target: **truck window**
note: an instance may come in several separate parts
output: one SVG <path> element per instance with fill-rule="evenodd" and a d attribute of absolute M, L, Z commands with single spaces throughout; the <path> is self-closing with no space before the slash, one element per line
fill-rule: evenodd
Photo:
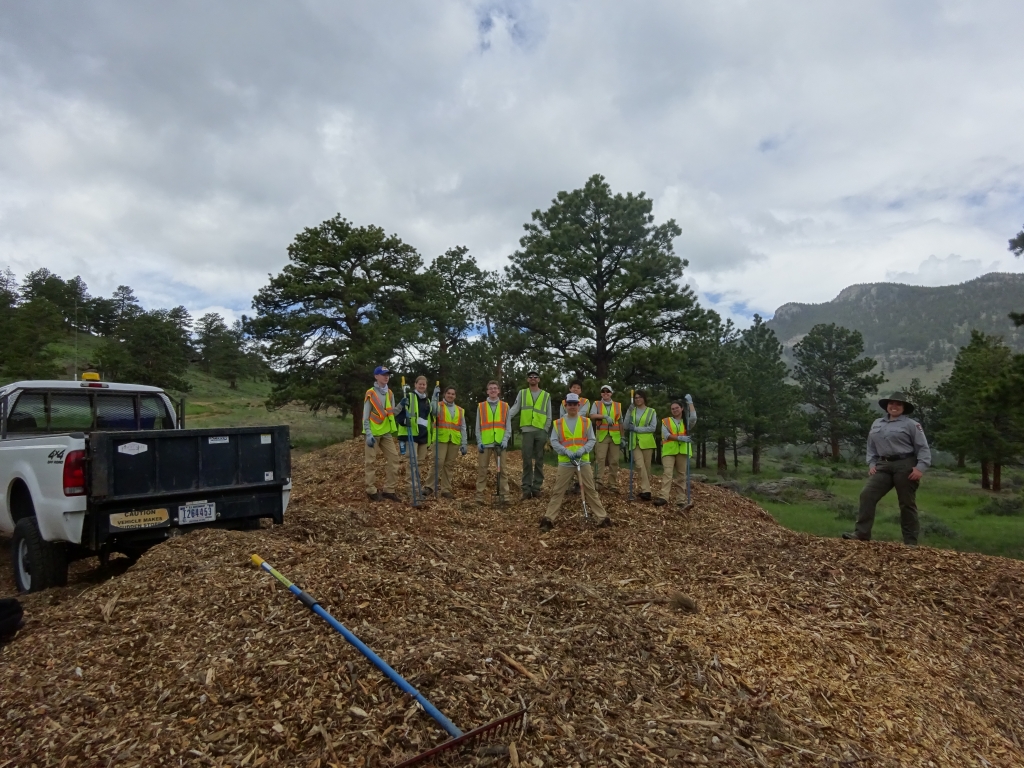
<path fill-rule="evenodd" d="M 131 395 L 96 395 L 96 428 L 100 430 L 136 430 L 135 398 Z"/>
<path fill-rule="evenodd" d="M 8 433 L 29 433 L 46 431 L 46 419 L 44 395 L 40 393 L 23 393 L 18 398 L 8 416 L 7 429 Z"/>
<path fill-rule="evenodd" d="M 72 393 L 52 392 L 50 396 L 50 418 L 49 427 L 50 431 L 66 432 L 89 431 L 92 427 L 93 420 L 89 393 Z"/>
<path fill-rule="evenodd" d="M 166 404 L 161 397 L 154 395 L 141 395 L 140 400 L 140 428 L 145 430 L 152 429 L 174 429 L 174 423 L 167 411 Z"/>

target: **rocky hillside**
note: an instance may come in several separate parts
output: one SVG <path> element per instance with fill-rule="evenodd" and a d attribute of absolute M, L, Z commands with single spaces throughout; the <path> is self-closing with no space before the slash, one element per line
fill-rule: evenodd
<path fill-rule="evenodd" d="M 906 368 L 927 369 L 953 361 L 959 348 L 968 342 L 972 328 L 1001 336 L 1017 351 L 1024 351 L 1024 328 L 1015 328 L 1008 318 L 1008 313 L 1024 311 L 1024 274 L 992 273 L 955 286 L 926 287 L 889 283 L 862 284 L 847 287 L 832 301 L 820 304 L 789 303 L 779 307 L 768 324 L 789 349 L 816 324 L 833 322 L 859 331 L 864 335 L 866 353 L 879 360 L 887 374 Z"/>
<path fill-rule="evenodd" d="M 797 766 L 1024 765 L 1024 562 L 899 545 L 819 539 L 786 531 L 754 504 L 724 489 L 695 484 L 695 508 L 688 513 L 605 496 L 614 527 L 599 530 L 583 520 L 578 498 L 552 532 L 542 535 L 536 526 L 546 498 L 499 509 L 472 504 L 475 455 L 460 460 L 455 501 L 430 502 L 415 510 L 404 504 L 368 504 L 362 488 L 362 446 L 354 441 L 295 459 L 295 497 L 284 527 L 247 532 L 197 531 L 159 546 L 120 576 L 103 579 L 80 563 L 71 586 L 27 597 L 27 626 L 0 651 L 0 766 L 389 766 L 446 738 L 437 726 L 339 636 L 248 560 L 254 551 L 306 589 L 465 730 L 526 706 L 526 722 L 500 743 L 432 765 L 543 768 L 704 765 Z M 511 454 L 505 470 L 518 478 L 517 454 Z"/>

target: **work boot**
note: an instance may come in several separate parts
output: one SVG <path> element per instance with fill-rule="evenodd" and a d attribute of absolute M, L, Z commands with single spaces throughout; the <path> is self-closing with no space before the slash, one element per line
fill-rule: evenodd
<path fill-rule="evenodd" d="M 659 507 L 667 505 L 667 500 L 659 497 L 659 498 L 655 499 L 654 501 L 654 505 Z"/>
<path fill-rule="evenodd" d="M 653 498 L 651 492 L 642 492 L 639 494 L 639 498 L 645 501 L 649 501 Z"/>
<path fill-rule="evenodd" d="M 612 527 L 612 523 L 611 518 L 607 516 L 598 522 L 596 527 L 601 528 Z"/>
<path fill-rule="evenodd" d="M 542 518 L 539 525 L 541 533 L 545 533 L 553 529 L 553 523 L 547 518 Z"/>
<path fill-rule="evenodd" d="M 386 492 L 381 494 L 382 498 L 387 500 L 399 502 L 400 498 L 394 493 L 388 493 Z"/>
<path fill-rule="evenodd" d="M 381 501 L 383 497 L 379 491 L 374 493 L 367 493 L 369 500 L 373 502 L 377 502 Z"/>
<path fill-rule="evenodd" d="M 451 493 L 446 491 L 442 491 L 440 494 L 441 497 L 447 499 L 454 499 L 454 495 Z"/>
<path fill-rule="evenodd" d="M 524 492 L 523 492 L 521 497 L 521 501 L 524 501 L 529 500 L 533 498 L 533 493 L 530 491 L 526 491 Z"/>
<path fill-rule="evenodd" d="M 423 490 L 423 496 L 425 497 L 429 496 L 433 493 L 433 489 L 430 485 Z"/>
<path fill-rule="evenodd" d="M 864 539 L 860 539 L 855 532 L 844 532 L 841 536 L 842 539 L 847 540 L 856 540 L 860 541 Z"/>

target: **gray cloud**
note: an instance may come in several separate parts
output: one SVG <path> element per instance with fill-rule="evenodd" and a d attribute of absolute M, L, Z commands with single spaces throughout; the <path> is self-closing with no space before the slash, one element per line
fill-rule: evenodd
<path fill-rule="evenodd" d="M 797 9 L 783 3 L 446 2 L 398 4 L 105 2 L 61 3 L 9 3 L 0 19 L 0 261 L 21 273 L 40 266 L 83 277 L 99 292 L 128 281 L 148 303 L 245 310 L 254 291 L 286 262 L 286 247 L 296 232 L 337 213 L 396 232 L 428 257 L 463 243 L 493 269 L 514 249 L 532 209 L 546 207 L 558 190 L 578 187 L 595 171 L 606 175 L 616 191 L 647 191 L 661 220 L 674 216 L 684 231 L 676 246 L 711 305 L 768 313 L 785 301 L 826 301 L 849 283 L 884 279 L 905 264 L 922 264 L 919 281 L 986 268 L 1024 269 L 1005 252 L 1005 242 L 1024 222 L 1023 63 L 1004 35 L 1024 22 L 1024 7 L 1011 2 L 817 4 Z M 956 270 L 929 254 L 961 253 Z"/>

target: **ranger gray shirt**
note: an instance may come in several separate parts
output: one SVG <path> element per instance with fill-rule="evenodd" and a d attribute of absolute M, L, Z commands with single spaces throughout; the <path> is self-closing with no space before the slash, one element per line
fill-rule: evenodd
<path fill-rule="evenodd" d="M 921 424 L 905 415 L 892 418 L 888 415 L 875 420 L 870 430 L 867 442 L 867 462 L 870 467 L 874 467 L 881 457 L 903 454 L 910 454 L 916 456 L 916 469 L 924 473 L 931 464 L 931 453 Z"/>

